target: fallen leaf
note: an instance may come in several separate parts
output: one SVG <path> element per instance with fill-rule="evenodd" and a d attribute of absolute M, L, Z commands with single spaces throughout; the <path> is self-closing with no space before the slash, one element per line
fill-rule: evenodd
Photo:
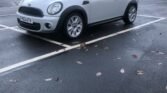
<path fill-rule="evenodd" d="M 121 60 L 121 58 L 119 57 L 116 59 Z"/>
<path fill-rule="evenodd" d="M 96 75 L 98 77 L 102 76 L 102 73 L 101 72 L 97 72 Z"/>
<path fill-rule="evenodd" d="M 75 62 L 80 65 L 84 64 L 80 61 Z"/>
<path fill-rule="evenodd" d="M 54 79 L 52 78 L 48 78 L 44 80 L 47 82 L 52 81 Z"/>
<path fill-rule="evenodd" d="M 159 61 L 158 65 L 162 65 L 161 61 L 160 63 Z"/>
<path fill-rule="evenodd" d="M 167 91 L 167 86 L 165 88 Z"/>
<path fill-rule="evenodd" d="M 141 70 L 137 70 L 137 75 L 143 75 L 144 73 L 145 72 Z"/>
<path fill-rule="evenodd" d="M 58 76 L 56 79 L 56 82 L 59 82 L 60 80 Z"/>
<path fill-rule="evenodd" d="M 135 54 L 133 54 L 132 57 L 136 59 L 139 57 Z"/>
<path fill-rule="evenodd" d="M 96 48 L 99 46 L 97 45 L 93 46 Z"/>
<path fill-rule="evenodd" d="M 105 50 L 109 50 L 109 47 L 104 47 Z"/>
<path fill-rule="evenodd" d="M 62 80 L 58 78 L 57 77 L 56 82 L 61 83 L 62 83 L 63 80 Z"/>
<path fill-rule="evenodd" d="M 160 55 L 164 55 L 165 53 L 159 51 L 158 54 Z"/>
<path fill-rule="evenodd" d="M 81 43 L 80 46 L 80 48 L 84 48 L 85 49 L 86 48 L 86 44 L 85 43 Z"/>
<path fill-rule="evenodd" d="M 18 81 L 16 80 L 11 79 L 11 80 L 8 81 L 14 83 Z"/>
<path fill-rule="evenodd" d="M 156 53 L 156 51 L 151 51 L 151 53 Z"/>
<path fill-rule="evenodd" d="M 121 74 L 124 74 L 125 73 L 125 69 L 122 68 L 120 71 Z"/>

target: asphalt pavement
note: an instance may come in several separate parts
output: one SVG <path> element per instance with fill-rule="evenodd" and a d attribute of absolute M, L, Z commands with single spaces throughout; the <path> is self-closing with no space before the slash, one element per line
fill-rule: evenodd
<path fill-rule="evenodd" d="M 167 0 L 140 0 L 139 11 L 137 19 L 133 25 L 126 25 L 121 21 L 110 23 L 89 28 L 87 32 L 79 39 L 75 40 L 71 40 L 52 34 L 31 34 L 17 27 L 16 17 L 17 1 L 9 0 L 1 0 L 0 3 L 0 74 L 0 93 L 166 93 L 167 91 L 167 44 L 166 39 L 167 41 Z"/>

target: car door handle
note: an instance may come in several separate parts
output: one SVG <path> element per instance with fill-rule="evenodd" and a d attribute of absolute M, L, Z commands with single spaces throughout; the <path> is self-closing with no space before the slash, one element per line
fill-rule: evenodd
<path fill-rule="evenodd" d="M 86 5 L 90 3 L 90 1 L 88 0 L 84 0 L 83 3 L 83 5 Z"/>

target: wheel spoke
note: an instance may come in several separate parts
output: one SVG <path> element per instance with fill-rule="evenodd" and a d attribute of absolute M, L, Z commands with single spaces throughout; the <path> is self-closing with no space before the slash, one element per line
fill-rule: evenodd
<path fill-rule="evenodd" d="M 79 18 L 77 16 L 74 21 L 74 23 L 78 23 L 79 22 Z"/>
<path fill-rule="evenodd" d="M 78 37 L 81 33 L 83 29 L 83 22 L 81 18 L 79 17 L 81 16 L 75 16 L 77 15 L 73 16 L 72 16 L 69 20 L 67 24 L 67 28 L 68 34 L 72 37 Z"/>
<path fill-rule="evenodd" d="M 129 17 L 129 20 L 132 22 L 135 20 L 137 12 L 135 7 L 131 7 L 129 11 L 129 15 L 128 13 Z"/>
<path fill-rule="evenodd" d="M 73 27 L 71 26 L 66 29 L 69 31 L 73 30 Z"/>

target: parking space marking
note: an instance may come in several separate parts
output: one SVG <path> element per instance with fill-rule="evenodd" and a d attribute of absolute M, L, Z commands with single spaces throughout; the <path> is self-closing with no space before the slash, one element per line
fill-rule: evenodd
<path fill-rule="evenodd" d="M 8 71 L 13 70 L 20 67 L 25 66 L 31 63 L 34 63 L 43 59 L 45 59 L 59 54 L 65 52 L 76 48 L 80 46 L 71 46 L 73 47 L 63 48 L 65 49 L 60 49 L 60 50 L 45 54 L 41 56 L 36 57 L 22 62 L 19 62 L 10 66 L 2 68 L 1 70 L 0 68 L 0 74 Z"/>
<path fill-rule="evenodd" d="M 165 18 L 162 18 L 152 21 L 146 23 L 138 26 L 127 29 L 121 31 L 108 35 L 102 37 L 89 41 L 85 43 L 86 45 L 94 43 L 108 38 L 116 36 L 121 34 L 135 30 L 139 29 L 152 24 L 155 23 L 159 22 L 160 21 L 167 19 Z"/>
<path fill-rule="evenodd" d="M 16 26 L 15 27 L 11 27 L 4 25 L 0 25 L 0 26 L 11 30 L 14 31 L 28 35 L 34 37 L 48 42 L 54 44 L 67 48 L 72 46 L 59 42 L 46 38 L 36 35 L 28 33 L 24 30 L 20 29 Z"/>
<path fill-rule="evenodd" d="M 36 35 L 28 33 L 24 30 L 23 29 L 19 29 L 16 25 L 16 27 L 12 27 L 9 29 L 14 30 L 21 33 L 26 34 L 39 39 L 52 43 L 57 45 L 62 46 L 68 48 L 66 47 L 70 47 L 72 46 L 59 42 L 57 42 L 57 41 L 46 38 Z"/>
<path fill-rule="evenodd" d="M 69 51 L 73 49 L 75 49 L 81 46 L 81 44 L 77 44 L 77 45 L 67 47 L 63 49 L 60 49 L 60 50 L 49 53 L 36 57 L 33 58 L 22 62 L 19 62 L 15 64 L 11 65 L 7 67 L 5 67 L 1 69 L 0 70 L 0 74 L 13 70 L 23 67 L 29 64 L 34 63 L 47 58 L 54 56 L 58 54 L 59 54 Z M 158 22 L 167 19 L 165 18 L 159 18 L 159 19 L 152 21 L 146 23 L 141 25 L 137 26 L 124 30 L 118 32 L 105 36 L 98 38 L 84 43 L 86 44 L 86 45 L 101 41 L 106 39 L 109 38 L 120 35 L 121 34 L 135 30 L 142 28 L 147 26 Z M 1 25 L 0 26 L 2 26 L 7 28 L 14 29 L 12 28 L 7 26 Z"/>
<path fill-rule="evenodd" d="M 138 16 L 151 18 L 157 18 L 155 19 L 166 18 L 164 17 L 160 17 L 149 15 L 145 15 L 142 14 L 138 15 Z"/>

